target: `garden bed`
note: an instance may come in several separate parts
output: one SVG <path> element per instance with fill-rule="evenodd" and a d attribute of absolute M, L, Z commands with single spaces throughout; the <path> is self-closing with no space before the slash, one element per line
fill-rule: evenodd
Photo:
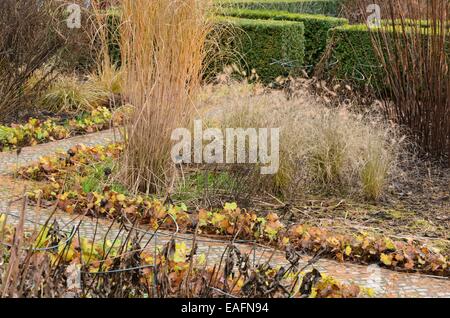
<path fill-rule="evenodd" d="M 319 258 L 314 258 L 305 264 L 300 264 L 300 258 L 292 253 L 285 261 L 289 267 L 273 266 L 264 259 L 257 263 L 250 261 L 250 253 L 232 241 L 224 245 L 220 262 L 213 265 L 206 254 L 199 253 L 196 248 L 188 247 L 189 242 L 170 238 L 159 246 L 152 247 L 149 242 L 156 241 L 159 228 L 151 235 L 132 235 L 133 231 L 123 227 L 112 238 L 100 236 L 87 237 L 80 233 L 80 223 L 70 231 L 61 229 L 56 219 L 49 218 L 42 226 L 34 222 L 35 230 L 25 226 L 25 204 L 17 222 L 10 222 L 11 216 L 7 214 L 0 214 L 0 233 L 2 240 L 0 255 L 4 261 L 0 269 L 0 276 L 9 273 L 12 279 L 1 282 L 2 295 L 9 297 L 41 297 L 90 298 L 118 297 L 124 298 L 208 297 L 213 298 L 225 295 L 229 297 L 290 298 L 320 298 L 337 297 L 341 298 L 370 297 L 374 295 L 374 290 L 353 284 L 343 283 L 328 275 L 322 274 L 313 267 Z M 195 245 L 196 237 L 194 236 L 191 246 Z"/>
<path fill-rule="evenodd" d="M 120 111 L 112 112 L 106 108 L 99 108 L 86 115 L 81 115 L 75 118 L 69 119 L 48 118 L 45 121 L 34 118 L 29 119 L 26 124 L 14 124 L 7 126 L 0 126 L 0 152 L 4 151 L 8 151 L 16 149 L 68 138 L 75 136 L 101 131 L 122 125 L 124 118 L 124 113 Z"/>
<path fill-rule="evenodd" d="M 417 240 L 393 240 L 386 236 L 382 236 L 366 229 L 351 229 L 351 225 L 344 231 L 333 230 L 329 223 L 327 228 L 314 226 L 310 223 L 299 224 L 284 221 L 279 212 L 254 212 L 250 210 L 242 210 L 234 203 L 228 203 L 220 210 L 200 210 L 196 213 L 183 203 L 176 205 L 169 204 L 154 198 L 143 196 L 133 196 L 121 191 L 117 183 L 110 184 L 101 182 L 109 179 L 114 164 L 109 160 L 120 157 L 121 145 L 111 145 L 105 148 L 101 147 L 89 148 L 81 146 L 73 148 L 67 153 L 55 157 L 45 158 L 37 165 L 22 169 L 20 173 L 23 177 L 40 181 L 47 180 L 49 184 L 29 194 L 32 200 L 44 202 L 57 202 L 59 208 L 68 213 L 75 213 L 93 217 L 119 218 L 124 216 L 132 222 L 137 219 L 140 224 L 147 224 L 155 230 L 162 221 L 171 228 L 177 227 L 184 231 L 191 232 L 197 228 L 203 234 L 235 235 L 239 239 L 252 240 L 282 248 L 291 247 L 314 254 L 319 252 L 332 258 L 367 264 L 378 263 L 390 269 L 405 271 L 414 271 L 446 276 L 450 276 L 448 256 L 441 255 L 435 248 L 426 247 Z M 336 205 L 319 207 L 321 211 L 332 213 L 336 219 L 341 214 L 347 215 L 353 213 L 352 209 L 342 209 L 346 206 L 342 202 Z M 295 210 L 286 209 L 286 211 L 297 211 L 307 214 L 317 208 L 312 206 L 303 211 L 294 206 Z M 318 224 L 323 216 L 312 213 L 308 215 Z M 389 228 L 394 224 L 382 223 Z M 367 208 L 364 215 L 371 214 Z"/>

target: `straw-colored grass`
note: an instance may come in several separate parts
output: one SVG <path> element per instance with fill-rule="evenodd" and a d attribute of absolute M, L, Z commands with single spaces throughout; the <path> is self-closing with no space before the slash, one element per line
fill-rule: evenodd
<path fill-rule="evenodd" d="M 277 174 L 272 176 L 260 176 L 260 169 L 255 166 L 253 179 L 247 181 L 249 190 L 266 191 L 274 194 L 292 198 L 313 194 L 332 194 L 365 197 L 371 200 L 376 200 L 383 196 L 389 182 L 398 171 L 397 158 L 402 148 L 403 140 L 398 134 L 395 128 L 383 123 L 381 119 L 355 114 L 345 108 L 329 109 L 320 103 L 315 101 L 314 97 L 305 92 L 298 98 L 287 100 L 284 93 L 276 91 L 266 92 L 257 86 L 247 85 L 237 85 L 233 86 L 220 86 L 207 90 L 201 96 L 209 122 L 208 127 L 255 127 L 280 127 L 280 168 Z"/>
<path fill-rule="evenodd" d="M 77 75 L 60 75 L 59 77 L 49 88 L 43 95 L 38 102 L 40 108 L 55 113 L 65 113 L 70 112 L 75 113 L 88 112 L 94 110 L 100 106 L 104 106 L 108 104 L 111 93 L 111 88 L 104 84 L 95 76 L 90 77 L 88 80 L 81 80 Z"/>
<path fill-rule="evenodd" d="M 120 46 L 122 58 L 123 78 L 122 90 L 125 100 L 135 106 L 135 111 L 126 127 L 127 140 L 123 166 L 124 180 L 133 191 L 139 190 L 147 193 L 160 191 L 170 184 L 174 169 L 170 156 L 172 143 L 170 139 L 173 129 L 180 127 L 187 127 L 194 112 L 193 98 L 200 82 L 206 50 L 206 39 L 212 25 L 210 18 L 210 2 L 206 0 L 123 0 L 121 6 L 122 20 L 120 34 Z"/>

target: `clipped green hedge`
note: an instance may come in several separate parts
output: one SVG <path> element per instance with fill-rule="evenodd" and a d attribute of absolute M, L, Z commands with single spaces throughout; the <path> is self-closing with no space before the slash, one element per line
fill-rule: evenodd
<path fill-rule="evenodd" d="M 430 28 L 434 27 L 434 25 L 433 21 L 429 20 L 420 20 L 408 19 L 400 20 L 402 19 L 398 19 L 394 20 L 395 24 L 400 26 L 404 24 L 409 27 L 414 26 L 418 26 L 422 28 Z M 388 26 L 392 24 L 392 21 L 388 20 L 382 20 L 382 24 L 384 25 L 388 25 Z M 445 26 L 446 30 L 450 30 L 450 20 L 448 20 Z M 438 22 L 436 26 L 439 28 L 440 26 Z"/>
<path fill-rule="evenodd" d="M 331 53 L 327 63 L 327 70 L 328 74 L 340 80 L 344 80 L 353 84 L 357 88 L 361 88 L 367 85 L 380 89 L 386 89 L 384 82 L 384 70 L 374 50 L 370 33 L 366 25 L 347 25 L 338 27 L 329 31 L 329 44 L 331 47 Z M 424 27 L 423 32 L 423 43 L 426 45 L 429 34 Z M 447 41 L 447 45 L 446 50 L 450 59 L 450 41 Z"/>
<path fill-rule="evenodd" d="M 284 11 L 258 10 L 239 9 L 229 9 L 221 11 L 223 15 L 250 19 L 258 19 L 277 20 L 303 22 L 305 29 L 305 65 L 311 70 L 319 61 L 327 46 L 328 32 L 331 29 L 340 26 L 348 24 L 348 20 L 320 15 L 303 14 L 291 13 Z"/>
<path fill-rule="evenodd" d="M 223 7 L 229 7 L 245 9 L 254 9 L 286 11 L 293 13 L 297 13 L 320 14 L 332 16 L 338 16 L 341 9 L 342 0 L 215 0 Z"/>
<path fill-rule="evenodd" d="M 355 87 L 362 87 L 367 84 L 372 86 L 381 82 L 383 77 L 383 70 L 374 51 L 370 34 L 366 25 L 348 25 L 329 30 L 329 43 L 332 47 L 331 55 L 327 63 L 329 66 L 328 72 L 337 79 L 352 83 Z"/>
<path fill-rule="evenodd" d="M 244 67 L 249 72 L 255 69 L 262 82 L 268 83 L 280 76 L 295 75 L 299 74 L 304 63 L 304 24 L 300 22 L 267 20 L 260 20 L 233 18 L 228 17 L 218 19 L 218 23 L 222 24 L 233 25 L 236 30 L 230 39 L 229 45 L 231 45 L 233 50 L 237 52 L 235 55 L 240 57 L 240 65 Z"/>
<path fill-rule="evenodd" d="M 120 41 L 120 32 L 119 28 L 121 21 L 120 13 L 116 10 L 109 10 L 107 18 L 108 29 L 109 53 L 112 63 L 116 65 L 116 66 L 120 66 L 121 60 L 121 55 L 119 43 Z"/>

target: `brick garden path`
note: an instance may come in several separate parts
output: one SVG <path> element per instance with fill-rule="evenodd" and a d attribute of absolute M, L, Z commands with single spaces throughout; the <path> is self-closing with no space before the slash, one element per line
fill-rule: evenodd
<path fill-rule="evenodd" d="M 341 263 L 331 260 L 321 259 L 314 266 L 321 272 L 328 274 L 344 282 L 352 282 L 362 286 L 372 288 L 378 297 L 443 297 L 450 298 L 450 279 L 440 278 L 419 274 L 401 273 L 381 268 L 376 265 L 366 266 L 348 263 Z M 40 156 L 53 154 L 59 150 L 66 150 L 75 145 L 81 143 L 88 145 L 103 145 L 117 140 L 119 135 L 116 131 L 109 130 L 84 136 L 80 136 L 61 141 L 24 148 L 18 159 L 16 153 L 0 153 L 0 213 L 9 213 L 8 222 L 15 222 L 19 213 L 18 204 L 14 204 L 8 210 L 8 202 L 20 193 L 22 185 L 10 176 L 17 166 L 27 165 L 39 159 Z M 108 231 L 112 220 L 94 220 L 90 218 L 58 212 L 54 216 L 61 228 L 68 231 L 82 221 L 80 229 L 83 236 L 101 241 L 108 232 L 108 238 L 112 239 L 119 233 L 119 225 L 114 224 L 109 232 Z M 255 246 L 250 243 L 241 243 L 237 246 L 244 252 L 248 252 L 255 263 L 268 260 L 274 265 L 283 265 L 287 262 L 284 257 L 284 253 L 260 246 Z M 209 264 L 215 264 L 219 262 L 227 243 L 204 237 L 198 237 L 198 254 L 205 253 Z M 50 214 L 50 210 L 43 210 L 36 212 L 34 207 L 28 207 L 26 214 L 26 226 L 32 228 L 35 223 L 44 223 Z M 161 231 L 154 237 L 149 246 L 160 247 L 170 239 L 174 233 Z M 176 234 L 177 242 L 184 241 L 189 247 L 193 239 L 192 235 L 186 234 Z M 138 230 L 145 234 L 145 238 L 151 239 L 151 234 L 143 227 Z M 305 256 L 302 260 L 305 264 L 310 258 Z"/>

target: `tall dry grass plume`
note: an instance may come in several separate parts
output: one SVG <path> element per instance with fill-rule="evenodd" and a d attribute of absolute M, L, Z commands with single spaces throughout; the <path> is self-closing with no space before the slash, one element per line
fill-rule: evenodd
<path fill-rule="evenodd" d="M 169 183 L 174 168 L 170 158 L 171 142 L 170 137 L 174 128 L 187 127 L 194 112 L 193 97 L 200 83 L 204 58 L 207 54 L 205 42 L 212 25 L 211 21 L 210 0 L 123 0 L 121 4 L 122 21 L 120 35 L 120 46 L 122 58 L 123 78 L 123 94 L 128 103 L 135 107 L 135 111 L 126 127 L 126 149 L 123 164 L 123 168 L 125 180 L 132 190 L 139 190 L 147 193 L 159 191 Z"/>
<path fill-rule="evenodd" d="M 380 28 L 372 29 L 371 36 L 376 55 L 385 73 L 385 89 L 382 93 L 385 98 L 385 108 L 387 116 L 399 124 L 408 128 L 425 153 L 431 154 L 437 157 L 447 156 L 450 164 L 450 44 L 449 22 L 450 16 L 450 2 L 446 0 L 386 0 L 387 4 L 382 8 L 381 17 L 384 22 Z"/>

